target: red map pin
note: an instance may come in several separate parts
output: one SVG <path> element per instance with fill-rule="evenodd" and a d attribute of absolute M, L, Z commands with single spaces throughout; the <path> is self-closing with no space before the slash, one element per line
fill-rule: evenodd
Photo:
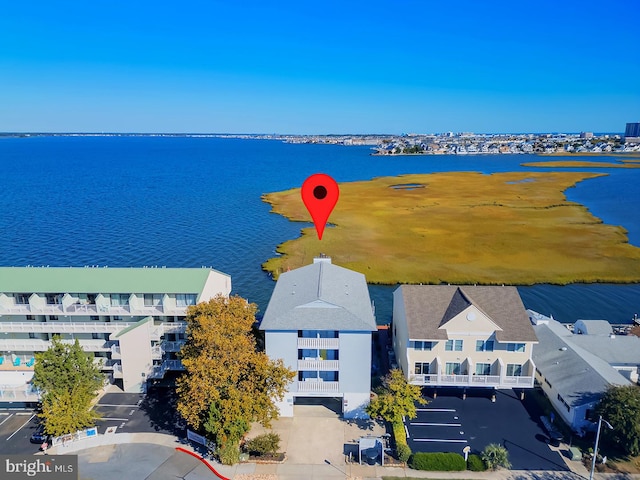
<path fill-rule="evenodd" d="M 304 182 L 301 189 L 301 197 L 314 222 L 319 240 L 321 240 L 326 223 L 339 198 L 339 189 L 338 185 L 333 178 L 325 174 L 314 174 L 307 178 Z"/>

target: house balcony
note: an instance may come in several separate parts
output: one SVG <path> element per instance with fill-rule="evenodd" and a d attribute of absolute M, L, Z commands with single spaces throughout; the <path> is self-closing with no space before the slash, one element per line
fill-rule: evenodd
<path fill-rule="evenodd" d="M 335 350 L 339 349 L 339 338 L 312 338 L 298 337 L 297 348 L 300 349 L 320 349 Z"/>
<path fill-rule="evenodd" d="M 313 360 L 298 360 L 297 371 L 339 371 L 339 360 L 331 360 L 315 359 Z"/>
<path fill-rule="evenodd" d="M 339 393 L 339 382 L 321 381 L 297 381 L 297 387 L 298 392 L 311 393 Z"/>
<path fill-rule="evenodd" d="M 161 359 L 164 353 L 162 347 L 158 345 L 156 345 L 151 347 L 151 357 L 156 360 Z"/>
<path fill-rule="evenodd" d="M 66 322 L 62 320 L 57 321 L 39 322 L 35 321 L 27 322 L 0 322 L 0 333 L 19 333 L 23 332 L 32 333 L 115 333 L 129 327 L 133 323 L 121 322 L 101 322 L 97 321 L 79 322 Z"/>
<path fill-rule="evenodd" d="M 122 365 L 119 363 L 113 365 L 113 378 L 123 378 Z"/>
<path fill-rule="evenodd" d="M 111 358 L 114 359 L 121 359 L 121 351 L 119 345 L 111 345 L 109 348 L 111 352 Z"/>
<path fill-rule="evenodd" d="M 167 315 L 176 316 L 182 316 L 186 315 L 187 307 L 182 307 L 166 308 L 161 305 L 155 306 L 108 305 L 102 304 L 86 304 L 74 303 L 69 305 L 55 304 L 47 304 L 39 306 L 27 304 L 19 304 L 7 306 L 0 305 L 0 315 L 99 315 L 149 316 L 163 316 Z"/>

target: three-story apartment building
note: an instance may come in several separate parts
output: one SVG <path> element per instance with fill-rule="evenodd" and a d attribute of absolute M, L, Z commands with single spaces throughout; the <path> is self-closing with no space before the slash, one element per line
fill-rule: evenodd
<path fill-rule="evenodd" d="M 148 379 L 162 378 L 166 371 L 183 369 L 176 355 L 184 341 L 185 327 L 184 318 L 189 306 L 212 298 L 219 294 L 229 296 L 232 281 L 229 276 L 209 268 L 92 268 L 0 267 L 0 401 L 33 401 L 37 396 L 28 383 L 33 374 L 36 353 L 49 349 L 52 336 L 59 336 L 64 342 L 73 342 L 77 339 L 84 350 L 92 355 L 112 381 L 121 382 L 125 391 L 132 392 L 144 391 Z"/>
<path fill-rule="evenodd" d="M 393 342 L 397 360 L 409 382 L 416 385 L 508 388 L 517 387 L 534 387 L 535 366 L 532 357 L 532 348 L 537 339 L 516 287 L 494 286 L 408 285 L 402 285 L 394 293 L 393 316 Z"/>
<path fill-rule="evenodd" d="M 371 333 L 377 329 L 365 277 L 361 274 L 332 264 L 330 258 L 323 257 L 314 259 L 312 264 L 280 275 L 260 326 L 265 333 L 266 352 L 270 358 L 282 359 L 287 367 L 297 372 L 297 376 L 278 405 L 281 416 L 293 416 L 295 399 L 302 397 L 340 398 L 342 402 L 342 413 L 345 418 L 365 417 L 364 407 L 369 404 L 371 384 Z"/>

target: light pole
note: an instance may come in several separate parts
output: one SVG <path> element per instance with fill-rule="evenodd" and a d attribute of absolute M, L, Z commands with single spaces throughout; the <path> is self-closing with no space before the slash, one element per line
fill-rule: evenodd
<path fill-rule="evenodd" d="M 614 430 L 611 424 L 602 418 L 602 416 L 599 416 L 597 431 L 595 442 L 594 451 L 592 459 L 592 463 L 590 475 L 589 480 L 593 480 L 595 466 L 597 459 L 597 455 L 599 439 L 601 426 L 603 422 L 606 424 L 609 429 Z"/>

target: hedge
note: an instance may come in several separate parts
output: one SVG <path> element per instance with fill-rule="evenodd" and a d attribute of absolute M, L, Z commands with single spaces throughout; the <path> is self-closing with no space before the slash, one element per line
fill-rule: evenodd
<path fill-rule="evenodd" d="M 473 471 L 484 471 L 487 469 L 485 464 L 480 456 L 475 454 L 470 454 L 467 461 L 467 466 L 468 470 Z"/>
<path fill-rule="evenodd" d="M 467 466 L 463 456 L 456 453 L 424 453 L 423 452 L 413 454 L 409 461 L 409 466 L 414 469 L 418 470 L 439 471 L 461 471 L 466 470 Z"/>
<path fill-rule="evenodd" d="M 412 452 L 406 441 L 406 435 L 404 425 L 401 421 L 399 422 L 392 422 L 392 429 L 396 445 L 396 449 L 398 456 L 398 460 L 405 462 L 410 458 Z"/>

